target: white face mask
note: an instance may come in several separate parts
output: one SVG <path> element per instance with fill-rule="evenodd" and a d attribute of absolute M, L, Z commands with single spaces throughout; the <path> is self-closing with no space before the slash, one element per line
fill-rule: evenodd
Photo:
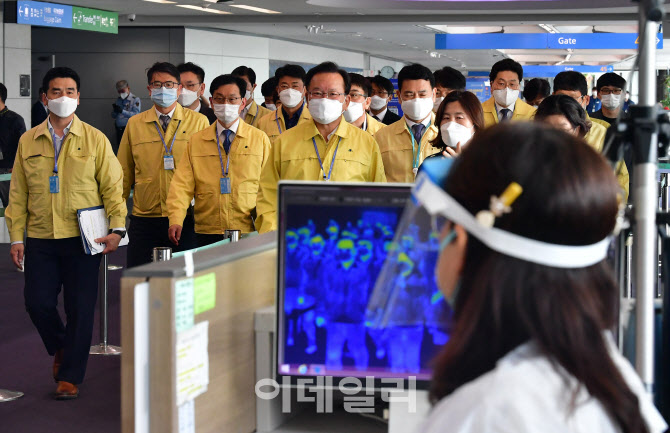
<path fill-rule="evenodd" d="M 621 102 L 621 95 L 618 95 L 610 94 L 608 95 L 602 95 L 602 105 L 611 110 L 613 110 L 619 107 Z"/>
<path fill-rule="evenodd" d="M 266 104 L 265 107 L 270 110 L 273 111 L 275 111 L 277 108 L 275 104 Z"/>
<path fill-rule="evenodd" d="M 515 103 L 519 96 L 519 90 L 514 90 L 508 88 L 500 90 L 493 90 L 492 93 L 496 103 L 501 106 L 506 108 Z"/>
<path fill-rule="evenodd" d="M 374 110 L 380 110 L 385 107 L 387 103 L 387 99 L 376 95 L 373 95 L 371 99 L 371 103 L 370 108 Z"/>
<path fill-rule="evenodd" d="M 443 97 L 438 97 L 440 98 L 436 98 L 436 99 L 433 106 L 433 111 L 436 112 L 439 108 L 442 102 L 445 98 Z"/>
<path fill-rule="evenodd" d="M 119 97 L 123 98 L 121 99 L 125 99 L 129 96 L 129 92 L 122 92 L 124 93 L 119 93 Z"/>
<path fill-rule="evenodd" d="M 197 100 L 199 96 L 197 92 L 192 91 L 185 88 L 183 88 L 182 93 L 178 96 L 178 101 L 182 106 L 187 107 L 191 105 Z"/>
<path fill-rule="evenodd" d="M 289 108 L 293 108 L 297 106 L 301 103 L 303 98 L 303 93 L 294 89 L 291 88 L 283 90 L 278 94 L 283 105 Z"/>
<path fill-rule="evenodd" d="M 348 107 L 344 114 L 345 120 L 350 123 L 351 123 L 359 119 L 364 113 L 363 104 L 358 102 L 350 102 Z"/>
<path fill-rule="evenodd" d="M 401 106 L 404 113 L 410 120 L 415 120 L 419 121 L 424 119 L 432 112 L 433 108 L 433 101 L 432 96 L 428 98 L 417 98 L 405 101 L 403 101 Z"/>
<path fill-rule="evenodd" d="M 592 92 L 592 98 L 597 98 L 597 92 Z"/>
<path fill-rule="evenodd" d="M 66 96 L 61 97 L 53 100 L 48 100 L 48 107 L 49 111 L 59 117 L 63 118 L 67 118 L 75 112 L 78 105 L 78 99 L 70 98 Z"/>
<path fill-rule="evenodd" d="M 330 124 L 339 118 L 342 114 L 343 103 L 338 100 L 334 100 L 326 98 L 321 98 L 317 99 L 312 99 L 309 101 L 308 108 L 311 115 L 318 124 Z"/>
<path fill-rule="evenodd" d="M 226 125 L 233 123 L 239 116 L 240 105 L 226 104 L 214 104 L 213 109 L 215 116 Z"/>
<path fill-rule="evenodd" d="M 443 143 L 449 147 L 456 148 L 458 143 L 460 143 L 461 147 L 465 146 L 474 134 L 474 128 L 469 128 L 451 120 L 450 122 L 445 123 L 440 126 L 441 136 Z"/>
<path fill-rule="evenodd" d="M 251 93 L 248 89 L 245 94 L 245 98 L 247 102 L 251 101 L 252 97 L 252 91 Z"/>

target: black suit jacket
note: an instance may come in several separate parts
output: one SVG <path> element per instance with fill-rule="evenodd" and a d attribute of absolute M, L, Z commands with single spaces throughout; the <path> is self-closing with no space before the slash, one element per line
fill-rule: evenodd
<path fill-rule="evenodd" d="M 393 112 L 387 109 L 387 111 L 382 121 L 383 124 L 388 125 L 392 124 L 401 119 L 401 117 Z"/>
<path fill-rule="evenodd" d="M 31 128 L 33 128 L 46 120 L 48 116 L 47 112 L 41 102 L 38 99 L 33 105 L 31 111 Z"/>
<path fill-rule="evenodd" d="M 210 125 L 214 124 L 217 120 L 212 108 L 208 107 L 201 103 L 200 111 L 199 112 L 207 117 L 210 123 Z"/>
<path fill-rule="evenodd" d="M 0 113 L 0 152 L 2 152 L 2 159 L 0 159 L 0 169 L 11 169 L 17 152 L 19 140 L 22 134 L 26 132 L 26 127 L 23 118 L 18 114 L 5 107 Z"/>

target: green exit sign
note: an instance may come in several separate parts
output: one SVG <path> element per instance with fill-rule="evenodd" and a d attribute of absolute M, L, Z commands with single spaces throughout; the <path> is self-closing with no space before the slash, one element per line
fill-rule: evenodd
<path fill-rule="evenodd" d="M 72 29 L 118 34 L 118 13 L 80 7 L 76 6 L 72 6 Z"/>

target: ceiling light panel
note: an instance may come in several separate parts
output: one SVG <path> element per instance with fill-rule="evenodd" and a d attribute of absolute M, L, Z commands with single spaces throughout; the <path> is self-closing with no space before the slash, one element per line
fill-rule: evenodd
<path fill-rule="evenodd" d="M 218 14 L 231 14 L 231 12 L 222 11 L 220 10 L 191 5 L 177 5 L 175 6 L 194 10 L 198 11 L 211 13 Z"/>
<path fill-rule="evenodd" d="M 276 11 L 258 7 L 246 5 L 238 5 L 232 4 L 227 6 L 231 7 L 235 7 L 236 8 L 248 10 L 261 13 L 272 14 L 281 14 L 281 12 Z"/>

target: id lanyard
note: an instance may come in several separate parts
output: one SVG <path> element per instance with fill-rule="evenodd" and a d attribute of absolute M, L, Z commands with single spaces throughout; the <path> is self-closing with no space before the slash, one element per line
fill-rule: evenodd
<path fill-rule="evenodd" d="M 230 158 L 231 160 L 230 149 L 227 155 L 227 158 L 225 170 L 224 169 L 223 160 L 220 145 L 220 134 L 217 133 L 217 148 L 219 156 L 222 173 L 222 177 L 220 180 L 220 194 L 230 194 L 231 192 L 230 178 L 228 178 Z"/>
<path fill-rule="evenodd" d="M 257 117 L 259 112 L 259 108 L 257 104 L 257 108 L 256 113 L 253 118 L 251 123 L 249 124 L 252 125 L 255 121 Z M 280 132 L 281 134 L 281 131 Z"/>
<path fill-rule="evenodd" d="M 421 140 L 426 131 L 431 127 L 432 121 L 431 121 L 426 128 L 422 134 L 419 141 L 418 145 L 418 149 L 415 150 L 415 146 L 416 142 L 413 134 L 409 127 L 406 125 L 412 141 L 413 162 L 413 166 L 412 170 L 415 176 L 418 171 L 421 149 Z"/>
<path fill-rule="evenodd" d="M 314 136 L 312 139 L 320 167 L 323 173 L 323 177 L 324 181 L 330 181 L 335 160 L 339 145 L 342 137 L 339 138 L 337 145 L 332 158 L 329 172 L 327 176 L 323 166 L 322 161 L 319 154 L 316 142 Z"/>
<path fill-rule="evenodd" d="M 157 122 L 153 122 L 164 146 L 165 151 L 166 155 L 164 157 L 164 167 L 167 171 L 167 169 L 174 169 L 174 158 L 172 154 L 172 150 L 175 142 L 179 127 L 181 123 L 181 119 L 178 124 L 172 139 L 171 144 L 169 149 L 168 149 L 163 135 Z"/>
<path fill-rule="evenodd" d="M 279 116 L 277 113 L 276 121 L 279 132 L 280 135 L 282 132 L 282 131 L 279 120 Z"/>
<path fill-rule="evenodd" d="M 59 148 L 56 148 L 56 140 L 55 133 L 51 134 L 55 153 L 54 160 L 53 176 L 49 176 L 49 183 L 50 193 L 59 193 L 59 184 L 58 169 L 57 165 L 59 157 L 65 143 L 66 137 L 67 139 L 67 134 L 64 135 Z"/>

